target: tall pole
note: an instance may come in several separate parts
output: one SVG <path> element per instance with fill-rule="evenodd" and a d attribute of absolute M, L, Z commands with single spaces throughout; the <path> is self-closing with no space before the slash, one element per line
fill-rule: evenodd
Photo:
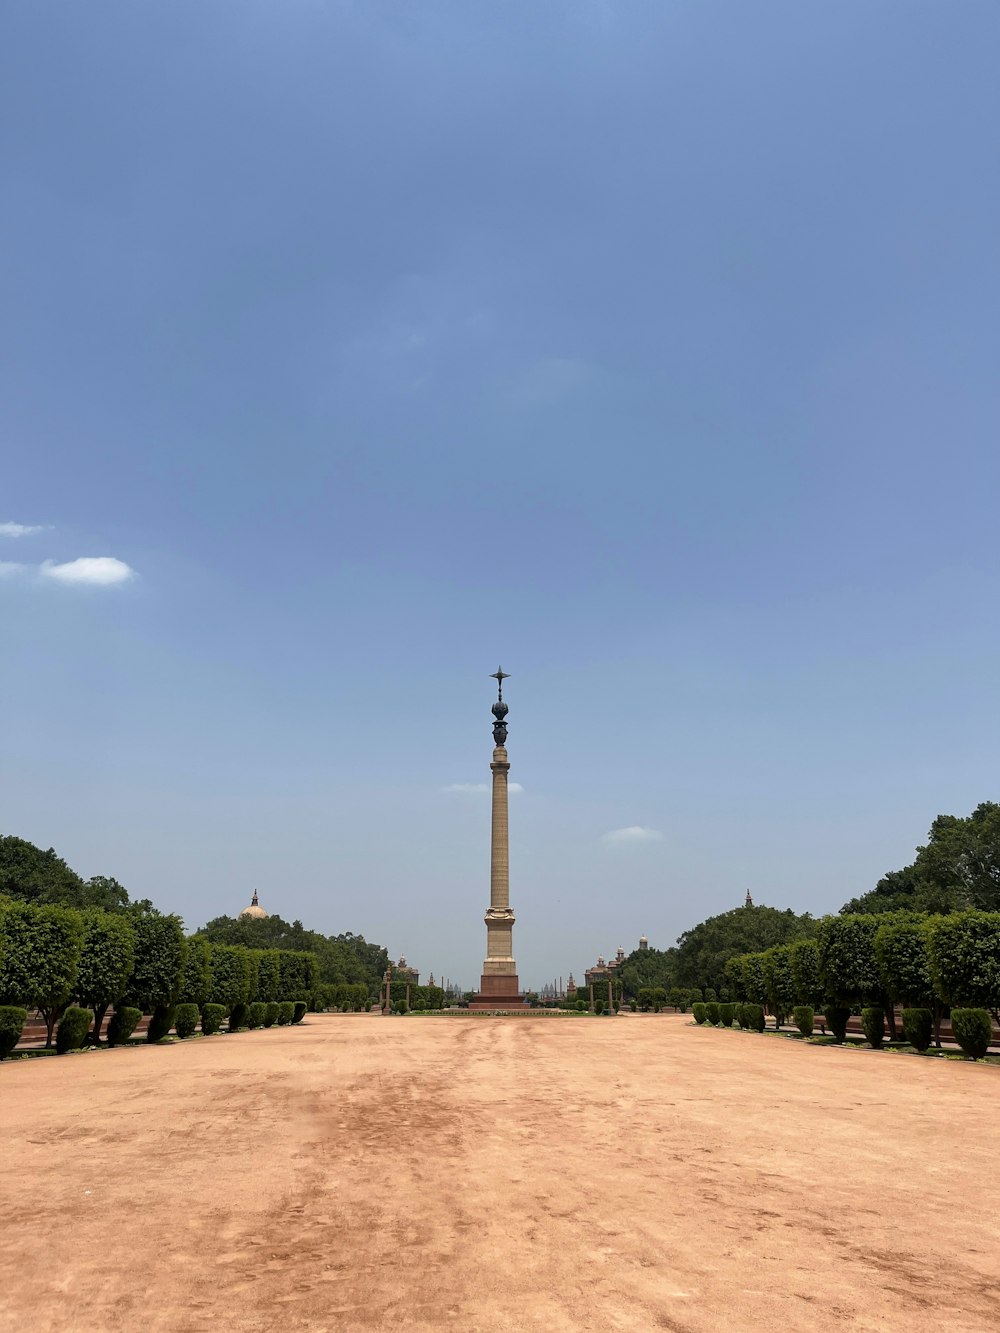
<path fill-rule="evenodd" d="M 492 774 L 492 797 L 490 903 L 484 918 L 487 929 L 487 947 L 477 1002 L 480 1007 L 503 1007 L 507 1004 L 520 1004 L 516 963 L 512 951 L 512 929 L 515 919 L 509 900 L 508 774 L 510 767 L 506 750 L 508 706 L 502 697 L 502 682 L 509 676 L 499 668 L 492 676 L 498 683 L 498 700 L 492 705 L 494 749 L 490 766 Z"/>

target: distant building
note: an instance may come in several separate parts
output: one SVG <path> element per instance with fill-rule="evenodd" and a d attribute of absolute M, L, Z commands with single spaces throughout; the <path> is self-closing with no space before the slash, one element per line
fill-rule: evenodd
<path fill-rule="evenodd" d="M 647 950 L 649 946 L 648 938 L 644 935 L 640 936 L 640 937 L 638 946 L 639 950 Z"/>
<path fill-rule="evenodd" d="M 268 919 L 268 914 L 259 904 L 257 891 L 255 890 L 252 895 L 251 903 L 240 912 L 238 919 L 242 920 L 246 919 L 259 920 Z"/>
<path fill-rule="evenodd" d="M 413 984 L 419 984 L 419 971 L 407 964 L 405 955 L 401 954 L 398 962 L 393 968 L 393 979 L 396 981 L 408 981 Z"/>
<path fill-rule="evenodd" d="M 752 908 L 754 906 L 751 894 L 748 888 L 746 895 L 744 906 L 748 908 Z"/>

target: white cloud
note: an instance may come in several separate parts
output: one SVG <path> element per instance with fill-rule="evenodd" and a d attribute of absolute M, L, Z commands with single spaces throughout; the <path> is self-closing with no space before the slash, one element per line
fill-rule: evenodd
<path fill-rule="evenodd" d="M 663 834 L 657 830 L 640 826 L 630 826 L 610 831 L 602 835 L 601 840 L 608 844 L 629 844 L 662 840 Z"/>
<path fill-rule="evenodd" d="M 446 793 L 463 793 L 484 794 L 491 790 L 488 783 L 466 783 L 455 783 L 447 785 L 440 790 Z M 520 783 L 513 782 L 509 784 L 508 789 L 511 794 L 518 794 L 523 792 L 524 788 Z"/>
<path fill-rule="evenodd" d="M 63 563 L 45 561 L 40 568 L 42 576 L 62 583 L 75 585 L 82 584 L 106 586 L 124 583 L 135 577 L 135 571 L 124 562 L 113 557 L 83 557 Z"/>
<path fill-rule="evenodd" d="M 28 525 L 12 522 L 4 522 L 0 524 L 0 536 L 15 538 L 34 534 L 46 530 L 43 525 Z"/>

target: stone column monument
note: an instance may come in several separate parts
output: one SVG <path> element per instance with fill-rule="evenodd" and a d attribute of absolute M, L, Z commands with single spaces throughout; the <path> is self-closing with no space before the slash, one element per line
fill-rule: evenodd
<path fill-rule="evenodd" d="M 512 929 L 515 918 L 509 903 L 508 775 L 510 766 L 505 745 L 507 736 L 506 717 L 509 709 L 502 697 L 502 682 L 509 676 L 500 669 L 492 676 L 498 683 L 498 701 L 491 706 L 494 719 L 493 733 L 495 744 L 492 759 L 492 816 L 490 905 L 486 912 L 487 946 L 479 993 L 471 1003 L 472 1008 L 523 1008 L 523 998 L 519 992 L 517 971 L 512 949 Z"/>

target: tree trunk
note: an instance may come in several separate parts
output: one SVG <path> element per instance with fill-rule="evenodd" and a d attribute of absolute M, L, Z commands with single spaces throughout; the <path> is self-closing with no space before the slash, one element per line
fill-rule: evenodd
<path fill-rule="evenodd" d="M 107 1004 L 99 1006 L 95 1005 L 93 1009 L 95 1021 L 92 1036 L 92 1042 L 94 1046 L 100 1045 L 101 1031 L 105 1016 L 110 1005 Z"/>
<path fill-rule="evenodd" d="M 895 1018 L 895 1004 L 885 1003 L 883 1007 L 888 1027 L 890 1041 L 895 1041 L 897 1038 L 897 1032 Z"/>

